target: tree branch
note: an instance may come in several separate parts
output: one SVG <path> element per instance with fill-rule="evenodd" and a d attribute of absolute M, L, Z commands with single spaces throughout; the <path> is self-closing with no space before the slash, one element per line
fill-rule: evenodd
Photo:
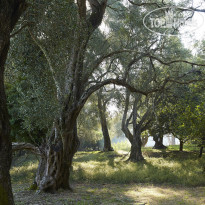
<path fill-rule="evenodd" d="M 86 0 L 77 0 L 77 2 L 79 13 L 80 18 L 81 18 L 85 19 L 86 17 Z"/>
<path fill-rule="evenodd" d="M 15 0 L 14 3 L 13 8 L 14 6 L 14 12 L 12 14 L 12 18 L 10 27 L 12 32 L 12 30 L 13 30 L 16 24 L 23 12 L 27 9 L 28 5 L 25 0 Z"/>
<path fill-rule="evenodd" d="M 91 7 L 92 11 L 92 13 L 89 18 L 88 21 L 91 25 L 94 31 L 101 23 L 105 12 L 105 11 L 107 4 L 107 0 L 103 0 L 100 4 L 98 0 L 88 0 L 89 3 Z"/>
<path fill-rule="evenodd" d="M 12 150 L 13 152 L 21 150 L 27 150 L 35 154 L 40 155 L 41 155 L 41 153 L 39 149 L 40 148 L 38 148 L 33 145 L 29 143 L 12 143 Z"/>
<path fill-rule="evenodd" d="M 25 23 L 27 24 L 22 25 L 18 30 L 10 35 L 10 38 L 12 38 L 19 33 L 25 28 L 29 25 L 29 23 Z"/>
<path fill-rule="evenodd" d="M 163 5 L 163 6 L 166 5 L 163 0 L 162 0 L 161 4 L 162 4 L 161 6 L 160 4 L 156 2 L 152 2 L 151 4 L 151 2 L 147 2 L 137 3 L 131 0 L 129 0 L 127 1 L 133 5 L 138 6 L 154 6 L 152 5 L 159 7 L 159 8 Z"/>
<path fill-rule="evenodd" d="M 32 39 L 40 49 L 43 53 L 48 63 L 50 71 L 51 71 L 52 77 L 54 81 L 56 87 L 57 93 L 57 97 L 60 102 L 62 99 L 62 93 L 61 89 L 60 84 L 57 79 L 55 75 L 55 71 L 52 64 L 51 58 L 49 56 L 47 51 L 46 50 L 41 44 L 38 40 L 33 34 L 30 30 L 28 27 L 28 29 L 29 33 Z"/>
<path fill-rule="evenodd" d="M 185 63 L 195 66 L 193 65 L 198 66 L 205 66 L 205 64 L 200 64 L 192 62 L 185 60 L 174 60 L 169 62 L 165 62 L 161 59 L 155 56 L 153 56 L 149 55 L 149 57 L 155 60 L 156 60 L 162 64 L 166 65 L 170 65 L 174 63 Z"/>

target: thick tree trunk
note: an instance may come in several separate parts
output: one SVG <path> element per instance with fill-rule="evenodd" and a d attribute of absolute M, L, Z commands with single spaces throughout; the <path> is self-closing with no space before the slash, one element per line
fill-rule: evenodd
<path fill-rule="evenodd" d="M 138 130 L 136 134 L 134 134 L 132 143 L 131 144 L 131 148 L 129 160 L 133 162 L 143 161 L 144 160 L 144 156 L 143 158 L 141 147 L 142 147 L 141 136 L 141 132 L 139 131 Z"/>
<path fill-rule="evenodd" d="M 49 192 L 54 192 L 60 188 L 67 189 L 71 189 L 69 182 L 70 172 L 73 157 L 77 150 L 79 146 L 79 141 L 77 136 L 77 132 L 76 123 L 71 122 L 67 124 L 69 125 L 69 129 L 63 128 L 63 135 L 59 136 L 55 136 L 56 134 L 54 130 L 50 138 L 50 143 L 48 142 L 45 146 L 43 150 L 43 154 L 40 161 L 35 180 L 40 191 Z"/>
<path fill-rule="evenodd" d="M 201 146 L 199 156 L 199 158 L 201 158 L 203 153 L 203 146 Z"/>
<path fill-rule="evenodd" d="M 10 138 L 10 130 L 8 114 L 6 104 L 6 98 L 5 94 L 4 89 L 2 66 L 2 54 L 0 57 L 0 70 L 1 68 L 0 77 L 0 205 L 10 205 L 14 204 L 13 199 L 11 184 L 9 171 L 10 169 L 12 153 Z"/>
<path fill-rule="evenodd" d="M 180 151 L 183 151 L 183 146 L 184 144 L 183 140 L 180 140 Z"/>
<path fill-rule="evenodd" d="M 7 107 L 6 102 L 6 98 L 4 84 L 4 78 L 5 64 L 7 57 L 8 52 L 10 43 L 10 35 L 12 31 L 20 16 L 25 9 L 26 5 L 24 0 L 20 1 L 14 1 L 2 0 L 0 3 L 0 205 L 14 205 L 11 184 L 9 170 L 10 170 L 12 153 L 12 148 L 10 138 L 10 132 L 9 119 Z"/>
<path fill-rule="evenodd" d="M 153 136 L 153 140 L 155 141 L 155 145 L 154 145 L 153 149 L 166 149 L 167 147 L 163 145 L 163 135 L 162 137 L 160 136 Z"/>
<path fill-rule="evenodd" d="M 103 97 L 101 93 L 101 89 L 98 94 L 98 107 L 100 119 L 102 132 L 103 133 L 104 141 L 104 146 L 103 151 L 107 152 L 108 151 L 114 151 L 114 150 L 111 145 L 111 142 L 108 129 L 106 117 L 106 104 L 103 100 Z"/>

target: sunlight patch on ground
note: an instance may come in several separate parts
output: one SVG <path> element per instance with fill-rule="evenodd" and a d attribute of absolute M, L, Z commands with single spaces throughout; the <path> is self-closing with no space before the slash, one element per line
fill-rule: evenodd
<path fill-rule="evenodd" d="M 25 185 L 18 186 L 14 185 L 14 193 L 16 205 L 22 205 L 26 204 L 33 205 L 39 204 L 40 205 L 63 205 L 67 204 L 86 205 L 97 205 L 95 204 L 104 205 L 158 205 L 205 205 L 205 187 L 188 188 L 176 186 L 169 187 L 165 186 L 161 186 L 138 184 L 123 184 L 119 185 L 113 184 L 99 184 L 82 183 L 78 184 L 73 184 L 74 192 L 64 191 L 66 190 L 60 190 L 54 194 L 43 193 L 39 194 L 35 194 L 35 192 L 31 191 L 25 189 Z"/>
<path fill-rule="evenodd" d="M 122 150 L 117 150 L 117 153 L 120 154 L 128 154 L 129 152 Z"/>
<path fill-rule="evenodd" d="M 128 189 L 124 194 L 134 200 L 139 200 L 147 204 L 157 205 L 162 204 L 172 205 L 173 204 L 183 204 L 198 205 L 196 204 L 204 205 L 205 203 L 205 188 L 195 188 L 197 189 L 191 188 L 184 188 L 172 187 L 174 188 L 152 186 L 144 187 L 146 186 L 140 187 L 138 185 L 128 188 Z"/>

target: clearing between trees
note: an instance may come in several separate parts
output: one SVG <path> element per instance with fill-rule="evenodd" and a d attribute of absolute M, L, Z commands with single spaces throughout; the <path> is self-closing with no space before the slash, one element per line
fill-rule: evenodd
<path fill-rule="evenodd" d="M 45 205 L 90 204 L 142 204 L 161 205 L 168 204 L 172 205 L 180 204 L 201 205 L 205 204 L 205 182 L 204 165 L 205 161 L 204 157 L 198 159 L 198 148 L 191 146 L 185 146 L 184 152 L 177 151 L 178 146 L 171 146 L 165 150 L 156 150 L 149 148 L 143 148 L 143 154 L 145 158 L 144 162 L 134 163 L 126 161 L 130 154 L 125 150 L 120 150 L 106 153 L 98 151 L 86 152 L 79 152 L 75 155 L 74 160 L 71 177 L 71 184 L 74 192 L 66 191 L 62 189 L 52 194 L 42 193 L 37 193 L 30 188 L 33 181 L 38 164 L 38 160 L 36 156 L 28 154 L 18 157 L 14 157 L 13 164 L 11 171 L 13 190 L 16 205 Z"/>

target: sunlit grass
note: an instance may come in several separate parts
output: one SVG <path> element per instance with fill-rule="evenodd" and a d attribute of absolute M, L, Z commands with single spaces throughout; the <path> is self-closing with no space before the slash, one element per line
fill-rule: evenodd
<path fill-rule="evenodd" d="M 173 152 L 169 150 L 165 151 L 153 150 L 146 148 L 142 150 L 144 150 L 145 162 L 136 163 L 126 162 L 128 155 L 123 154 L 116 152 L 107 153 L 95 152 L 83 153 L 85 154 L 79 153 L 80 157 L 76 154 L 74 161 L 74 171 L 72 175 L 72 179 L 78 181 L 85 180 L 89 182 L 119 183 L 142 183 L 165 184 L 176 184 L 190 186 L 205 186 L 205 176 L 203 172 L 203 167 L 205 163 L 204 158 L 199 159 L 196 153 L 189 153 Z M 82 159 L 87 162 L 82 163 Z"/>
<path fill-rule="evenodd" d="M 145 161 L 137 163 L 127 162 L 129 155 L 129 153 L 123 150 L 106 153 L 97 151 L 89 152 L 79 152 L 75 155 L 73 165 L 73 171 L 71 175 L 72 181 L 81 182 L 112 183 L 129 183 L 170 184 L 176 185 L 176 184 L 188 186 L 205 186 L 205 176 L 203 169 L 205 162 L 204 156 L 200 159 L 198 157 L 198 153 L 192 151 L 190 152 L 187 151 L 183 152 L 176 151 L 177 147 L 172 146 L 171 149 L 161 151 L 159 150 L 154 150 L 150 148 L 143 148 L 143 154 L 145 158 Z M 12 182 L 15 183 L 32 183 L 38 164 L 38 160 L 32 154 L 15 159 L 15 163 L 11 170 Z M 189 150 L 188 146 L 186 150 Z"/>
<path fill-rule="evenodd" d="M 10 171 L 11 177 L 13 183 L 20 183 L 18 184 L 25 183 L 32 183 L 34 179 L 35 175 L 38 165 L 38 161 L 36 157 L 32 155 L 26 155 L 19 158 L 15 158 L 13 159 L 13 163 L 12 167 Z"/>
<path fill-rule="evenodd" d="M 191 190 L 178 187 L 170 187 L 162 186 L 164 187 L 157 186 L 159 187 L 149 186 L 145 186 L 131 185 L 128 189 L 124 191 L 124 195 L 132 199 L 135 201 L 139 199 L 146 204 L 159 205 L 164 204 L 168 205 L 179 204 L 188 204 L 193 205 L 200 204 L 204 204 L 205 189 L 203 188 L 193 189 Z"/>

